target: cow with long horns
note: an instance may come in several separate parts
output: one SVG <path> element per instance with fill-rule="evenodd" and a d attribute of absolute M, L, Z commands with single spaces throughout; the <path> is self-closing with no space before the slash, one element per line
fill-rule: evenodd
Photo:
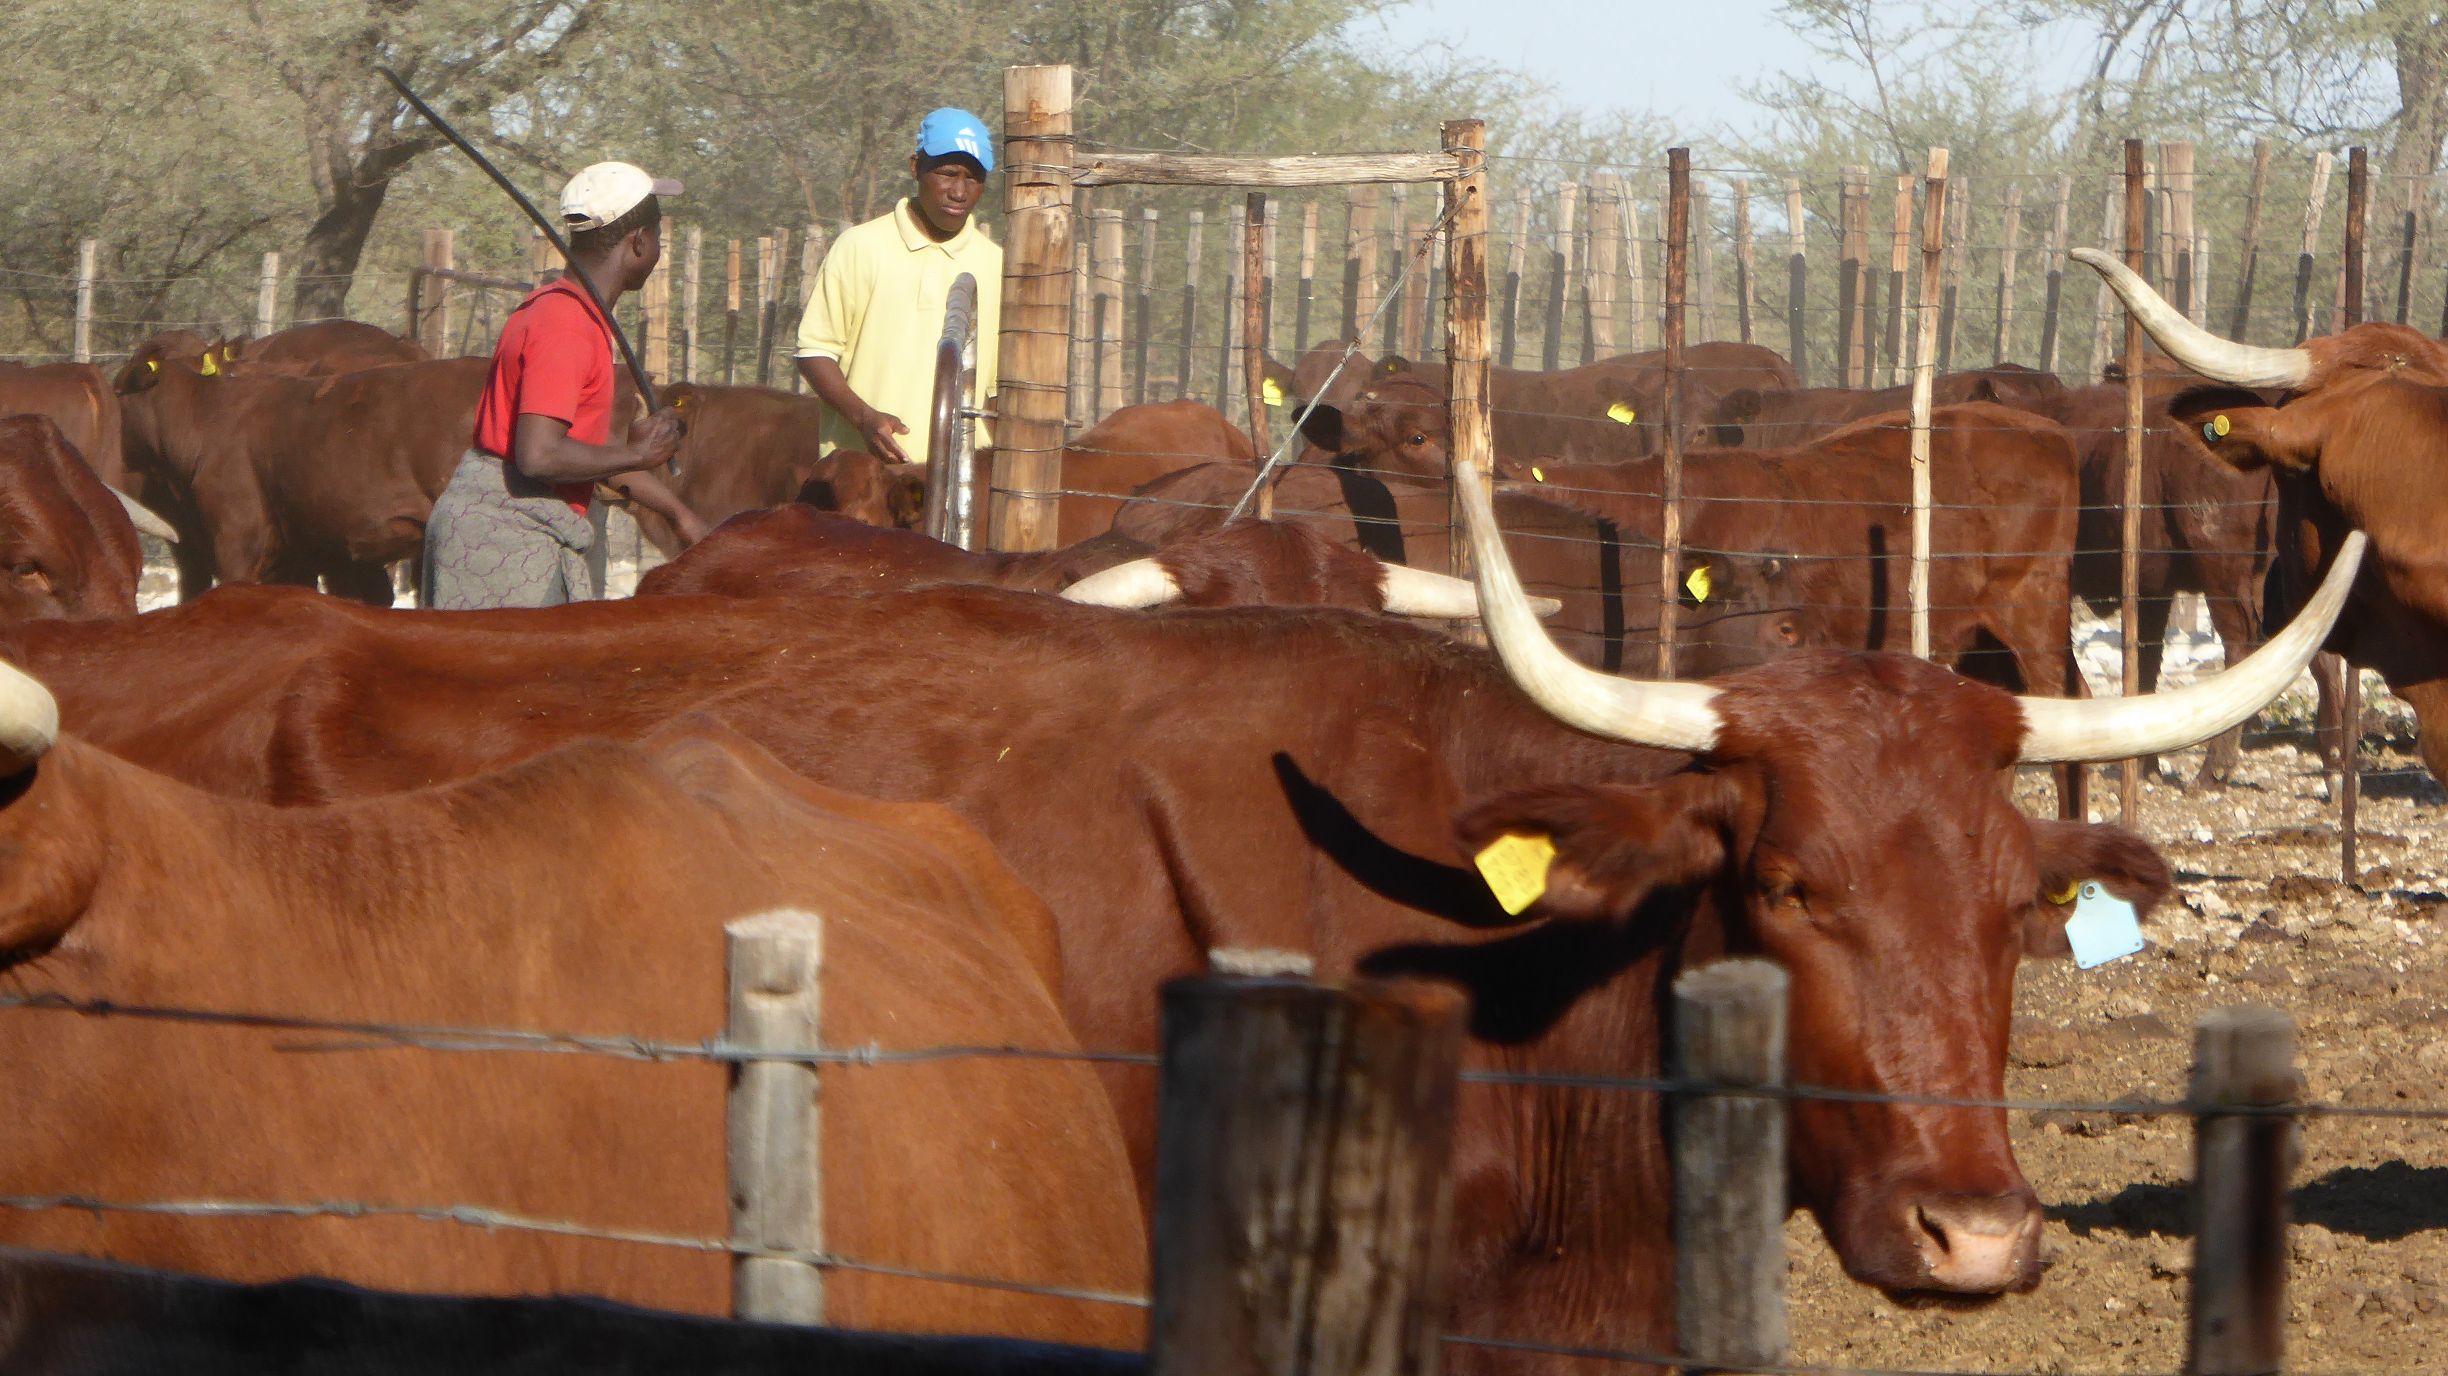
<path fill-rule="evenodd" d="M 2098 250 L 2075 249 L 2072 256 L 2098 270 L 2162 350 L 2215 384 L 2177 396 L 2167 407 L 2178 423 L 2197 428 L 2211 452 L 2243 471 L 2267 468 L 2277 475 L 2281 503 L 2276 548 L 2284 600 L 2298 600 L 2320 570 L 2338 560 L 2350 531 L 2369 532 L 2374 558 L 2326 645 L 2356 667 L 2373 669 L 2417 712 L 2422 757 L 2434 778 L 2448 784 L 2448 345 L 2400 324 L 2367 323 L 2290 348 L 2259 347 L 2224 339 L 2191 322 L 2130 270 Z M 2259 393 L 2279 391 L 2275 405 Z"/>
<path fill-rule="evenodd" d="M 2021 697 L 1898 654 L 1807 652 L 1708 682 L 1638 682 L 1586 669 L 1547 640 L 1494 527 L 1484 474 L 1465 466 L 1462 483 L 1492 655 L 1377 618 L 1326 610 L 1118 612 L 992 589 L 955 587 L 832 599 L 814 614 L 760 600 L 669 600 L 452 616 L 355 610 L 322 619 L 281 692 L 263 749 L 280 791 L 297 801 L 393 791 L 488 769 L 579 736 L 637 737 L 685 711 L 705 711 L 826 784 L 888 798 L 942 801 L 976 825 L 1048 904 L 1062 930 L 1064 1013 L 1087 1046 L 1152 1048 L 1156 985 L 1228 948 L 1307 951 L 1327 976 L 1363 970 L 1445 978 L 1473 993 L 1474 1064 L 1508 1072 L 1649 1078 L 1662 1066 L 1662 991 L 1679 969 L 1730 954 L 1765 954 L 1791 969 L 1794 1081 L 1876 1094 L 1994 1099 L 2001 1091 L 2015 967 L 2027 950 L 2063 949 L 2068 881 L 2092 878 L 2145 909 L 2169 887 L 2167 867 L 2144 841 L 2109 826 L 2026 819 L 2001 784 L 2016 762 L 2106 759 L 2185 746 L 2243 720 L 2292 679 L 2327 632 L 2355 571 L 2356 535 L 2299 623 L 2222 675 L 2174 692 L 2101 702 Z M 1469 1088 L 1458 1108 L 1454 1333 L 1575 1346 L 1662 1349 L 1672 1341 L 1670 1179 L 1659 1101 L 1629 1090 L 1488 1085 Z M 2036 1284 L 2041 1211 L 2016 1162 L 2000 1108 L 1812 1099 L 1793 1108 L 1792 1178 L 1852 1276 L 1890 1290 L 1996 1293 Z M 1553 852 L 1531 890 L 1501 902 L 1473 871 L 1474 858 L 1508 835 Z M 1152 1165 L 1153 1083 L 1121 1068 L 1107 1076 L 1143 1184 Z M 1472 1371 L 1549 1369 L 1544 1357 L 1471 1346 L 1453 1360 Z"/>

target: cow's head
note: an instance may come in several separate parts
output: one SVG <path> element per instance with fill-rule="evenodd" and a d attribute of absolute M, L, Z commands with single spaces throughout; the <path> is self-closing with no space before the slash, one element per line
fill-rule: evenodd
<path fill-rule="evenodd" d="M 100 481 L 48 416 L 24 415 L 0 418 L 0 624 L 37 619 L 133 616 L 143 557 L 136 529 L 177 538 L 164 521 Z"/>
<path fill-rule="evenodd" d="M 1475 854 L 1506 834 L 1546 839 L 1554 853 L 1524 921 L 1656 925 L 1689 962 L 1724 954 L 1764 954 L 1791 972 L 1790 1072 L 1793 1083 L 1892 1094 L 1994 1099 L 2001 1095 L 2015 969 L 2026 951 L 2062 948 L 2065 882 L 2092 878 L 2145 909 L 2169 887 L 2169 871 L 2146 843 L 2111 826 L 2033 821 L 2014 808 L 2000 775 L 2020 762 L 2111 759 L 2175 749 L 2219 733 L 2267 703 L 2308 661 L 2342 602 L 2362 545 L 2355 535 L 2304 616 L 2240 665 L 2184 690 L 2099 702 L 2017 697 L 1905 655 L 1809 652 L 1710 682 L 1637 682 L 1595 672 L 1562 655 L 1526 610 L 1479 471 L 1459 474 L 1489 639 L 1517 685 L 1551 715 L 1583 732 L 1692 754 L 1687 768 L 1650 784 L 1553 786 L 1477 800 L 1458 819 L 1461 846 Z M 1989 1293 L 2036 1284 L 2040 1208 L 2016 1165 L 2002 1109 L 1797 1099 L 1790 1116 L 1797 1199 L 1816 1213 L 1850 1275 L 1890 1289 Z"/>
<path fill-rule="evenodd" d="M 209 347 L 208 341 L 191 331 L 171 330 L 154 335 L 141 343 L 113 377 L 114 390 L 124 395 L 147 391 L 158 383 L 163 367 L 178 366 L 194 371 L 199 367 Z"/>
<path fill-rule="evenodd" d="M 1384 477 L 1442 481 L 1446 475 L 1447 404 L 1443 390 L 1426 381 L 1406 375 L 1375 381 L 1339 406 L 1322 402 L 1309 410 L 1300 427 L 1310 443 L 1336 456 L 1337 463 Z"/>

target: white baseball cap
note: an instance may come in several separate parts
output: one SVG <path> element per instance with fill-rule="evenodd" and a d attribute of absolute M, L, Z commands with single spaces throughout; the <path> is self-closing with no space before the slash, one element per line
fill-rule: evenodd
<path fill-rule="evenodd" d="M 566 227 L 573 231 L 599 229 L 616 221 L 651 195 L 670 196 L 683 192 L 681 181 L 654 178 L 635 165 L 615 160 L 592 164 L 571 177 L 563 191 L 559 208 Z"/>

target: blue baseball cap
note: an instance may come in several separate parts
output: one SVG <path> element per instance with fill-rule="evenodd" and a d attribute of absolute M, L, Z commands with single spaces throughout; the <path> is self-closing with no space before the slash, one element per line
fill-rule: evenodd
<path fill-rule="evenodd" d="M 933 158 L 956 154 L 967 155 L 978 162 L 982 171 L 990 172 L 994 169 L 993 141 L 982 121 L 967 111 L 952 107 L 935 109 L 924 117 L 918 130 L 917 151 L 921 157 Z"/>

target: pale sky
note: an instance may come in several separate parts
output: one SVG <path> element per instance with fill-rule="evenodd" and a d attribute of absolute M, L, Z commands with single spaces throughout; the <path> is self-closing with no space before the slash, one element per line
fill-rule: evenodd
<path fill-rule="evenodd" d="M 1778 0 L 1415 0 L 1384 20 L 1390 38 L 1404 46 L 1439 40 L 1550 83 L 1567 103 L 1585 108 L 1646 110 L 1671 119 L 1694 137 L 1720 128 L 1747 130 L 1758 114 L 1739 94 L 1740 85 L 1778 70 L 1801 70 L 1821 59 L 1781 22 Z M 2071 77 L 2087 55 L 2069 33 L 2069 42 L 2041 45 L 2041 61 Z M 1918 0 L 1899 0 L 1893 7 L 1897 27 L 1908 32 L 1925 6 Z M 1968 0 L 1929 0 L 1943 14 Z"/>

